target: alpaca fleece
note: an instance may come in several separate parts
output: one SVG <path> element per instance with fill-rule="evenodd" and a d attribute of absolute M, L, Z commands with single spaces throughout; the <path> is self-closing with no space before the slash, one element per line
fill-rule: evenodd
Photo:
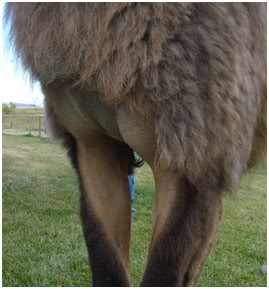
<path fill-rule="evenodd" d="M 11 22 L 10 40 L 25 69 L 28 70 L 33 80 L 39 80 L 43 85 L 67 81 L 88 91 L 98 91 L 103 102 L 115 107 L 124 106 L 137 113 L 153 126 L 156 136 L 158 153 L 156 159 L 162 166 L 181 168 L 192 183 L 214 190 L 233 190 L 239 183 L 240 177 L 248 166 L 252 166 L 265 157 L 266 147 L 266 3 L 18 3 L 8 3 L 6 7 L 6 18 Z"/>

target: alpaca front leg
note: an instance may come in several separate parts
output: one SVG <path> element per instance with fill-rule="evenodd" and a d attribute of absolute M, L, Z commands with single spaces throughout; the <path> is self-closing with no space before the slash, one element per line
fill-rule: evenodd
<path fill-rule="evenodd" d="M 194 286 L 198 280 L 204 261 L 210 250 L 215 239 L 216 229 L 220 219 L 222 204 L 222 196 L 218 193 L 201 191 L 193 185 L 184 177 L 174 172 L 158 172 L 154 174 L 156 186 L 156 193 L 153 208 L 153 234 L 146 267 L 141 286 L 163 286 L 167 287 L 172 286 Z"/>
<path fill-rule="evenodd" d="M 81 218 L 83 230 L 89 255 L 89 259 L 92 271 L 93 281 L 93 286 L 130 286 L 128 270 L 129 262 L 130 231 L 131 217 L 130 196 L 127 173 L 128 173 L 128 162 L 132 152 L 128 147 L 120 143 L 105 137 L 96 137 L 93 143 L 77 142 L 77 155 L 81 192 Z"/>

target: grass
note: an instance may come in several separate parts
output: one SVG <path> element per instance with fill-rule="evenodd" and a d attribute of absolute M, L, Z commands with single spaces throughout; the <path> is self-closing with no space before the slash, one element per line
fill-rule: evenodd
<path fill-rule="evenodd" d="M 64 151 L 59 145 L 49 143 L 36 137 L 3 136 L 3 238 L 2 242 L 3 250 L 2 264 L 3 272 L 3 286 L 49 287 L 54 286 L 82 287 L 91 286 L 91 275 L 88 267 L 87 252 L 80 226 L 78 211 L 79 194 L 76 176 L 67 159 Z M 241 186 L 239 194 L 235 197 L 228 196 L 225 201 L 225 216 L 219 232 L 216 247 L 207 260 L 199 285 L 204 287 L 221 286 L 248 286 L 259 287 L 266 286 L 266 275 L 261 273 L 260 266 L 266 263 L 266 166 L 263 164 L 245 176 Z M 131 254 L 131 275 L 134 286 L 138 286 L 145 266 L 147 252 L 151 236 L 151 205 L 154 189 L 152 183 L 152 176 L 149 168 L 145 166 L 137 170 L 137 182 L 135 202 L 136 216 L 132 231 Z"/>
<path fill-rule="evenodd" d="M 25 108 L 21 109 L 16 109 L 10 114 L 13 115 L 36 115 L 45 114 L 45 109 L 43 108 Z"/>
<path fill-rule="evenodd" d="M 21 115 L 32 115 L 41 114 L 45 114 L 45 112 L 44 108 L 28 108 L 26 109 L 16 109 L 14 114 Z"/>

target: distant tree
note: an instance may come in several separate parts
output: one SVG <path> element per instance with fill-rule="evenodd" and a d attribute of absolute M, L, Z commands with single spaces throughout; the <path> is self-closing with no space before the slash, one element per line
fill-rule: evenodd
<path fill-rule="evenodd" d="M 2 112 L 4 115 L 11 114 L 15 111 L 16 107 L 16 105 L 12 102 L 10 102 L 9 105 L 5 104 L 2 105 Z"/>
<path fill-rule="evenodd" d="M 10 109 L 7 104 L 2 104 L 2 114 L 6 114 L 5 115 L 10 113 Z"/>
<path fill-rule="evenodd" d="M 37 104 L 39 100 L 39 98 L 37 97 L 33 97 L 32 100 L 34 107 L 35 110 L 37 110 L 38 106 Z"/>
<path fill-rule="evenodd" d="M 16 106 L 12 101 L 11 103 L 10 101 L 9 106 L 12 112 L 14 112 L 16 108 Z"/>

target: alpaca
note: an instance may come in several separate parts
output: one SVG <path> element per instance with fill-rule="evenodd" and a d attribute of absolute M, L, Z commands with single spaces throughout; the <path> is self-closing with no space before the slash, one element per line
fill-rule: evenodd
<path fill-rule="evenodd" d="M 6 7 L 6 19 L 10 24 L 10 42 L 23 66 L 30 74 L 33 81 L 39 80 L 45 96 L 47 114 L 50 127 L 55 137 L 61 138 L 79 178 L 81 195 L 80 207 L 82 227 L 88 251 L 94 286 L 130 286 L 129 257 L 131 217 L 128 172 L 140 163 L 133 157 L 136 151 L 151 168 L 155 182 L 155 195 L 153 204 L 152 237 L 145 271 L 140 286 L 193 286 L 197 284 L 204 263 L 215 241 L 217 229 L 223 213 L 223 199 L 225 192 L 233 192 L 238 186 L 244 172 L 266 157 L 266 3 L 8 3 Z"/>

